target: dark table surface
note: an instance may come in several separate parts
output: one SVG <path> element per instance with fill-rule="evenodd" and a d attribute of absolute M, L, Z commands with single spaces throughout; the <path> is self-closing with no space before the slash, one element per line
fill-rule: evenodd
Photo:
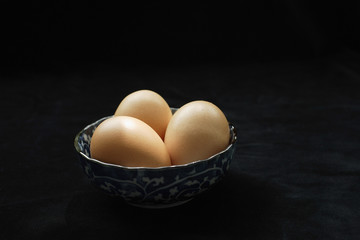
<path fill-rule="evenodd" d="M 258 63 L 209 64 L 171 67 L 150 65 L 126 68 L 107 65 L 95 65 L 64 72 L 26 73 L 2 76 L 0 102 L 1 115 L 0 142 L 0 239 L 67 239 L 74 236 L 83 239 L 102 239 L 109 238 L 130 239 L 156 239 L 160 237 L 168 239 L 359 239 L 360 227 L 360 56 L 350 50 L 323 57 L 293 61 L 265 61 Z M 152 210 L 137 208 L 105 195 L 90 185 L 79 166 L 73 143 L 76 133 L 88 124 L 98 119 L 112 114 L 123 97 L 138 89 L 151 89 L 162 95 L 172 107 L 178 107 L 192 100 L 203 99 L 213 102 L 223 110 L 229 120 L 238 128 L 237 148 L 228 174 L 215 188 L 184 205 L 168 209 Z"/>

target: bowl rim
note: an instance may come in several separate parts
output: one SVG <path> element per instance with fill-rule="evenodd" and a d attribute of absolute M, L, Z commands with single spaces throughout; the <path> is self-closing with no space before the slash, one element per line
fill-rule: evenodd
<path fill-rule="evenodd" d="M 237 134 L 235 126 L 230 122 L 227 123 L 229 123 L 230 135 L 230 142 L 228 146 L 223 150 L 205 159 L 202 159 L 191 162 L 190 163 L 175 165 L 156 167 L 129 167 L 116 164 L 108 163 L 89 157 L 84 153 L 81 151 L 78 142 L 80 135 L 85 131 L 90 128 L 94 125 L 107 119 L 112 117 L 114 115 L 103 117 L 94 122 L 90 124 L 89 124 L 76 134 L 74 141 L 74 145 L 76 152 L 89 161 L 92 162 L 102 165 L 112 167 L 116 167 L 121 169 L 132 170 L 147 170 L 154 171 L 164 169 L 174 169 L 183 168 L 198 164 L 202 162 L 206 162 L 209 161 L 217 156 L 222 154 L 226 152 L 235 145 L 235 144 L 237 140 Z"/>

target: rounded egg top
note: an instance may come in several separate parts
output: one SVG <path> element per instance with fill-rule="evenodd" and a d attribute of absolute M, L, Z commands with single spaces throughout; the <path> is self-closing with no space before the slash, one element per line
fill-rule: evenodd
<path fill-rule="evenodd" d="M 114 116 L 131 116 L 143 121 L 151 127 L 157 132 L 161 139 L 164 139 L 165 134 L 167 126 L 172 116 L 171 110 L 169 106 L 162 96 L 155 92 L 150 90 L 138 90 L 128 95 L 121 101 L 116 110 Z"/>

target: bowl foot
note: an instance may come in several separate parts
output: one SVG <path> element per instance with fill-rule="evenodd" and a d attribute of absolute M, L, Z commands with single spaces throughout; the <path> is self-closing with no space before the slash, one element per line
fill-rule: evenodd
<path fill-rule="evenodd" d="M 167 204 L 166 203 L 162 204 L 146 204 L 136 203 L 128 202 L 128 204 L 137 207 L 151 209 L 161 209 L 174 207 L 185 204 L 186 203 L 192 200 L 194 198 L 190 198 L 190 199 L 185 200 Z"/>

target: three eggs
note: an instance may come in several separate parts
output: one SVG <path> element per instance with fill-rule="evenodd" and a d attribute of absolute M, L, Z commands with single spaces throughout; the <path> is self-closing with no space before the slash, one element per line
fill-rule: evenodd
<path fill-rule="evenodd" d="M 100 161 L 130 167 L 159 167 L 184 164 L 208 158 L 228 148 L 230 136 L 229 125 L 225 115 L 217 106 L 210 102 L 201 100 L 189 102 L 181 107 L 173 114 L 165 99 L 155 92 L 150 90 L 140 90 L 130 94 L 123 99 L 116 110 L 113 116 L 102 122 L 95 130 L 91 140 L 90 147 L 91 157 Z"/>

